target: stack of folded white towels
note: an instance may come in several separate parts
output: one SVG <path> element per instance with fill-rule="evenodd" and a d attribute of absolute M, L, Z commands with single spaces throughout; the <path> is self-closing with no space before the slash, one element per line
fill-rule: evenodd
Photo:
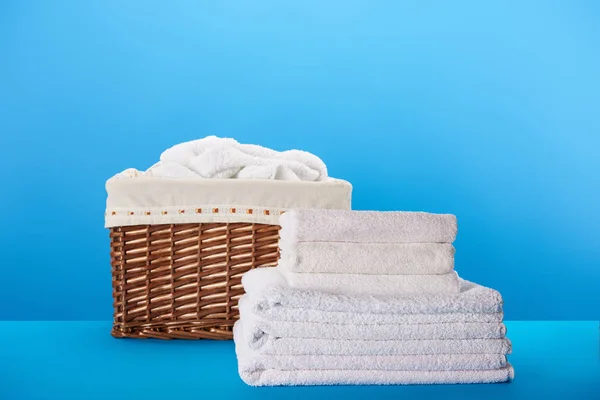
<path fill-rule="evenodd" d="M 281 259 L 277 267 L 252 270 L 244 275 L 242 281 L 246 294 L 239 300 L 240 320 L 235 324 L 234 335 L 240 376 L 248 384 L 256 386 L 291 385 L 368 384 L 487 383 L 510 381 L 514 373 L 506 358 L 512 348 L 503 323 L 502 298 L 497 291 L 460 279 L 454 270 L 454 240 L 458 229 L 454 215 L 413 212 L 390 212 L 315 210 L 293 210 L 281 216 Z"/>

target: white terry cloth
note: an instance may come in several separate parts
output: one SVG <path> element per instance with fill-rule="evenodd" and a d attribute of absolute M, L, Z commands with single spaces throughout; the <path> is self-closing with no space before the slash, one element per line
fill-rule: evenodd
<path fill-rule="evenodd" d="M 249 372 L 253 372 L 267 369 L 286 370 L 300 370 L 304 369 L 323 370 L 336 369 L 341 370 L 359 370 L 370 369 L 394 371 L 402 370 L 409 371 L 438 370 L 487 370 L 503 368 L 507 365 L 507 357 L 502 354 L 451 354 L 397 355 L 386 356 L 304 355 L 289 356 L 283 355 L 260 355 L 251 350 L 240 341 L 236 340 L 234 330 L 234 337 L 239 367 Z"/>
<path fill-rule="evenodd" d="M 502 383 L 512 381 L 514 377 L 514 369 L 509 363 L 506 367 L 492 370 L 455 370 L 433 371 L 393 371 L 364 369 L 360 370 L 316 370 L 312 369 L 290 370 L 265 369 L 251 372 L 246 369 L 238 367 L 238 371 L 241 378 L 245 383 L 251 386 L 297 386 L 320 385 L 398 385 L 421 384 L 465 384 Z"/>
<path fill-rule="evenodd" d="M 292 272 L 311 273 L 368 274 L 391 275 L 403 274 L 418 275 L 443 274 L 451 272 L 454 267 L 454 261 L 455 247 L 448 243 L 352 243 L 330 242 L 302 242 L 292 243 L 288 242 L 280 243 L 281 257 L 279 265 L 283 268 Z"/>
<path fill-rule="evenodd" d="M 204 138 L 178 144 L 164 151 L 160 157 L 160 161 L 144 173 L 149 176 L 172 177 L 183 177 L 229 179 L 264 179 L 306 181 L 320 181 L 327 178 L 327 168 L 320 158 L 310 153 L 299 150 L 291 150 L 280 152 L 257 145 L 239 143 L 235 140 L 230 138 L 219 138 L 215 136 L 209 136 Z"/>
<path fill-rule="evenodd" d="M 321 274 L 289 272 L 280 266 L 276 267 L 286 280 L 289 286 L 293 288 L 314 290 L 337 294 L 354 295 L 414 295 L 437 294 L 457 295 L 460 291 L 460 285 L 458 275 L 454 272 L 441 275 L 377 275 L 355 274 Z"/>
<path fill-rule="evenodd" d="M 252 334 L 248 336 L 251 341 L 248 346 L 252 348 L 260 347 L 260 343 L 265 337 L 284 338 L 304 338 L 350 340 L 416 340 L 439 339 L 491 339 L 504 338 L 506 329 L 503 323 L 455 323 L 411 324 L 347 324 L 277 321 L 270 321 L 252 314 L 240 312 L 240 318 L 244 319 L 244 324 Z"/>
<path fill-rule="evenodd" d="M 377 323 L 369 319 L 370 315 L 377 318 L 378 314 L 358 314 L 350 315 L 349 321 L 340 322 L 324 321 L 315 322 L 309 321 L 294 321 L 265 318 L 263 310 L 257 310 L 249 295 L 244 295 L 239 302 L 240 317 L 253 333 L 252 340 L 259 340 L 266 334 L 275 337 L 346 339 L 358 340 L 362 339 L 377 340 L 403 339 L 407 340 L 426 339 L 455 339 L 488 338 L 503 338 L 506 333 L 506 327 L 501 321 L 487 322 L 457 322 L 455 316 L 468 315 L 472 314 L 391 314 L 396 317 L 416 317 L 426 322 L 403 323 L 399 322 L 385 323 Z M 430 322 L 437 316 L 443 316 L 448 322 Z M 283 309 L 283 313 L 294 315 L 294 309 Z M 475 314 L 483 316 L 489 315 L 494 316 L 498 314 Z M 357 319 L 363 319 L 360 323 L 353 322 Z M 320 312 L 313 311 L 318 317 Z M 363 318 L 353 318 L 357 315 Z M 448 317 L 455 317 L 454 321 Z"/>
<path fill-rule="evenodd" d="M 424 339 L 404 340 L 400 339 L 392 340 L 347 340 L 316 338 L 303 338 L 277 337 L 264 333 L 259 337 L 255 337 L 257 331 L 242 318 L 235 323 L 235 329 L 239 329 L 236 342 L 240 342 L 260 355 L 352 355 L 406 355 L 441 354 L 509 354 L 511 350 L 511 343 L 507 338 L 484 339 Z"/>
<path fill-rule="evenodd" d="M 240 338 L 241 325 L 235 325 L 234 330 L 234 338 L 238 363 L 238 368 L 240 375 L 245 382 L 252 385 L 261 383 L 266 384 L 265 374 L 280 376 L 282 379 L 287 376 L 289 384 L 296 382 L 293 377 L 306 373 L 307 370 L 328 374 L 331 370 L 342 371 L 359 371 L 366 376 L 372 375 L 371 371 L 383 372 L 388 371 L 420 372 L 431 371 L 470 371 L 495 370 L 508 367 L 506 356 L 502 354 L 439 354 L 371 356 L 333 355 L 297 355 L 293 356 L 281 355 L 260 355 L 248 348 Z"/>
<path fill-rule="evenodd" d="M 264 296 L 245 294 L 240 298 L 238 303 L 241 314 L 253 314 L 260 318 L 271 321 L 292 322 L 306 322 L 328 324 L 354 324 L 358 325 L 419 324 L 466 323 L 501 323 L 503 319 L 503 312 L 485 313 L 457 312 L 445 313 L 410 314 L 406 313 L 393 313 L 345 312 L 298 308 L 275 305 L 265 300 Z"/>
<path fill-rule="evenodd" d="M 314 290 L 301 290 L 290 288 L 283 276 L 278 272 L 278 268 L 258 268 L 245 273 L 242 278 L 242 284 L 246 292 L 255 299 L 255 306 L 264 310 L 275 310 L 283 307 L 298 310 L 317 310 L 333 312 L 364 313 L 369 315 L 376 314 L 437 314 L 460 313 L 500 313 L 502 309 L 502 297 L 498 291 L 464 280 L 460 279 L 461 294 L 451 296 L 447 295 L 387 296 L 353 296 L 330 294 Z"/>
<path fill-rule="evenodd" d="M 320 241 L 331 242 L 391 243 L 452 243 L 455 239 L 457 231 L 457 223 L 456 216 L 449 214 L 435 214 L 420 212 L 390 212 L 370 211 L 326 210 L 299 209 L 288 211 L 280 217 L 281 233 L 281 239 L 286 247 L 287 243 Z"/>

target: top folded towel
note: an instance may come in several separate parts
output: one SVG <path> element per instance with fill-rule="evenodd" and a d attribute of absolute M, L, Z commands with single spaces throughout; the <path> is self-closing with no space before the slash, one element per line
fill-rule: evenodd
<path fill-rule="evenodd" d="M 278 264 L 281 269 L 296 273 L 362 274 L 379 275 L 437 275 L 450 273 L 454 267 L 454 257 L 455 249 L 452 244 L 446 243 L 368 243 L 314 242 L 300 242 L 285 246 L 280 246 L 281 259 Z"/>
<path fill-rule="evenodd" d="M 139 175 L 177 178 L 186 177 L 226 179 L 261 179 L 307 181 L 321 181 L 327 179 L 327 168 L 320 158 L 310 153 L 299 150 L 291 150 L 280 152 L 257 145 L 241 144 L 230 138 L 219 138 L 212 135 L 204 138 L 178 144 L 164 151 L 160 157 L 160 161 L 145 172 L 131 170 L 123 171 L 123 176 Z"/>
<path fill-rule="evenodd" d="M 292 210 L 283 214 L 280 218 L 281 229 L 280 234 L 281 240 L 280 244 L 283 248 L 291 243 L 304 242 L 347 242 L 370 243 L 452 243 L 455 239 L 457 231 L 457 223 L 456 216 L 449 214 L 435 214 L 420 212 L 389 212 L 367 211 L 333 210 L 304 210 Z"/>

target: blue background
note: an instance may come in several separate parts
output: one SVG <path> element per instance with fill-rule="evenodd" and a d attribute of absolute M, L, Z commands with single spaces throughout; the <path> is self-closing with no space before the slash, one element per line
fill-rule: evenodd
<path fill-rule="evenodd" d="M 161 151 L 176 143 L 212 134 L 280 149 L 299 148 L 316 153 L 328 164 L 331 175 L 349 180 L 354 186 L 355 209 L 418 210 L 455 213 L 459 219 L 456 268 L 463 277 L 500 289 L 505 299 L 506 319 L 599 319 L 600 261 L 600 115 L 600 3 L 593 1 L 316 1 L 97 1 L 15 1 L 0 1 L 0 133 L 2 184 L 0 199 L 2 289 L 0 293 L 0 320 L 110 320 L 112 313 L 108 236 L 103 224 L 106 178 L 128 167 L 147 168 L 157 160 Z"/>
<path fill-rule="evenodd" d="M 216 398 L 254 400 L 277 399 L 294 400 L 341 399 L 345 400 L 384 399 L 414 399 L 509 400 L 554 399 L 577 400 L 600 399 L 600 359 L 598 333 L 598 322 L 558 321 L 516 321 L 506 322 L 514 353 L 508 357 L 515 368 L 515 380 L 509 384 L 449 385 L 300 387 L 257 388 L 246 386 L 237 374 L 237 363 L 232 341 L 195 341 L 115 340 L 107 334 L 111 326 L 111 321 L 81 322 L 27 322 L 0 322 L 0 343 L 12 344 L 0 348 L 0 396 L 3 400 L 32 399 L 86 400 L 93 399 L 127 400 L 204 399 Z"/>

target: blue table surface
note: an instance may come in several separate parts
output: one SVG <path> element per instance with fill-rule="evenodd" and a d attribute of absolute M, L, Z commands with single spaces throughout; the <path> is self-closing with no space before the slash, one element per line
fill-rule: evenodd
<path fill-rule="evenodd" d="M 247 386 L 241 381 L 237 373 L 233 341 L 175 341 L 116 339 L 109 336 L 111 322 L 0 322 L 0 399 L 34 399 L 38 398 L 79 399 L 205 399 L 218 397 L 222 399 L 297 398 L 391 398 L 425 398 L 504 399 L 527 398 L 600 399 L 600 328 L 598 322 L 533 322 L 527 321 L 507 322 L 508 336 L 513 344 L 513 353 L 509 358 L 515 369 L 515 380 L 508 384 L 470 385 L 293 387 L 255 388 Z"/>

